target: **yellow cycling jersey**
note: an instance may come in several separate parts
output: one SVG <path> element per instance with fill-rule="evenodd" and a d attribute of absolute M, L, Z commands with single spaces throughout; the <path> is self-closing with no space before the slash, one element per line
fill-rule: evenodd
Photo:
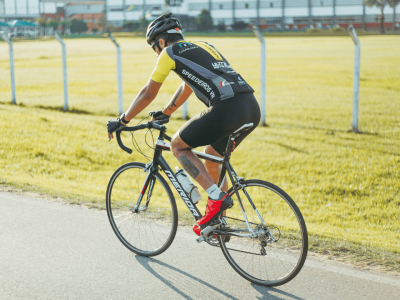
<path fill-rule="evenodd" d="M 174 70 L 175 68 L 175 63 L 167 53 L 166 48 L 164 48 L 164 49 L 158 58 L 155 69 L 154 70 L 151 76 L 152 80 L 159 83 L 163 83 L 168 75 L 169 75 L 170 70 Z"/>
<path fill-rule="evenodd" d="M 184 82 L 190 86 L 198 98 L 208 106 L 220 101 L 234 97 L 235 94 L 247 92 L 251 93 L 255 92 L 240 75 L 234 71 L 225 58 L 211 45 L 205 42 L 179 41 L 165 48 L 161 53 L 159 57 L 155 68 L 151 76 L 152 80 L 162 84 L 172 69 Z"/>

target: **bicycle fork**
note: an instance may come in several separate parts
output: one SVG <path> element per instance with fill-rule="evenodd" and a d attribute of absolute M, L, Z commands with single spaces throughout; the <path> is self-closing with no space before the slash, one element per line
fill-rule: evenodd
<path fill-rule="evenodd" d="M 155 181 L 156 180 L 153 174 L 152 165 L 153 167 L 152 163 L 148 163 L 150 164 L 147 164 L 144 170 L 146 172 L 147 170 L 147 175 L 140 194 L 139 195 L 136 205 L 132 208 L 132 212 L 134 213 L 138 213 L 141 211 L 146 211 L 148 207 L 154 187 Z M 142 201 L 148 187 L 149 187 L 149 191 L 148 189 L 146 204 L 139 208 L 141 201 Z"/>

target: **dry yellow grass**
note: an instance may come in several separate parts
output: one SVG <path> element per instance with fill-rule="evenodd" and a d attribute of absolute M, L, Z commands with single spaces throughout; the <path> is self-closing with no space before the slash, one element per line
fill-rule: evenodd
<path fill-rule="evenodd" d="M 258 178 L 273 182 L 289 193 L 299 205 L 311 234 L 341 239 L 396 252 L 400 250 L 400 182 L 399 178 L 400 150 L 400 40 L 395 36 L 366 36 L 360 38 L 362 47 L 359 126 L 363 134 L 349 133 L 351 121 L 354 47 L 349 37 L 267 38 L 267 123 L 271 126 L 257 129 L 233 155 L 233 162 L 240 174 L 248 178 Z M 0 105 L 1 125 L 5 130 L 0 140 L 0 176 L 4 182 L 21 186 L 28 184 L 47 193 L 73 197 L 96 202 L 104 201 L 106 185 L 112 171 L 124 162 L 143 159 L 137 154 L 130 156 L 121 152 L 115 143 L 106 143 L 105 124 L 109 116 L 118 115 L 115 48 L 108 39 L 67 39 L 70 104 L 72 108 L 89 111 L 95 115 L 77 115 L 30 108 L 35 105 L 63 106 L 62 80 L 60 46 L 56 41 L 15 43 L 17 102 L 23 102 L 27 107 Z M 128 106 L 136 94 L 149 78 L 156 58 L 143 39 L 120 38 L 123 58 L 124 107 Z M 192 38 L 211 42 L 221 51 L 236 70 L 255 88 L 257 98 L 259 89 L 259 44 L 255 38 Z M 11 99 L 7 48 L 5 43 L 0 43 L 0 101 L 8 103 Z M 172 73 L 161 89 L 161 94 L 147 110 L 159 109 L 165 105 L 180 82 L 178 77 Z M 189 101 L 189 114 L 193 116 L 205 108 L 192 95 Z M 169 132 L 173 133 L 184 121 L 176 120 L 169 124 Z M 167 156 L 173 166 L 177 164 L 171 156 Z M 143 141 L 141 133 L 137 138 Z"/>

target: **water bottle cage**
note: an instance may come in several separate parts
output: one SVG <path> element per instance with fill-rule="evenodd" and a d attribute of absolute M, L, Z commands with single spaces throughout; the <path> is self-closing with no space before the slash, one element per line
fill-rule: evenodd
<path fill-rule="evenodd" d="M 198 188 L 194 185 L 188 194 L 188 195 L 191 200 L 191 195 L 194 188 Z"/>

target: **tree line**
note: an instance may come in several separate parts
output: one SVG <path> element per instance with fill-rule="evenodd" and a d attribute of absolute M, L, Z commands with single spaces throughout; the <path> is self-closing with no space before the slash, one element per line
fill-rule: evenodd
<path fill-rule="evenodd" d="M 227 26 L 222 22 L 217 25 L 214 25 L 213 19 L 209 10 L 203 9 L 200 14 L 196 17 L 185 15 L 177 16 L 183 27 L 186 31 L 214 31 L 212 30 L 225 31 Z M 150 22 L 144 16 L 138 21 L 128 21 L 123 24 L 123 29 L 132 32 L 139 30 L 145 30 Z M 248 28 L 248 24 L 242 21 L 235 21 L 231 26 L 233 30 L 238 31 L 244 30 Z"/>

